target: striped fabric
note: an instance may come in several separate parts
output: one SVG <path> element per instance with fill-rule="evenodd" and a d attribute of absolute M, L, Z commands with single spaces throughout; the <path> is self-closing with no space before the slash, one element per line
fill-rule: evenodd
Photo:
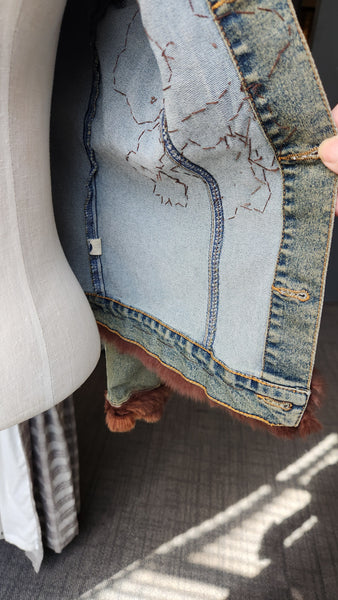
<path fill-rule="evenodd" d="M 80 505 L 78 455 L 73 400 L 71 396 L 56 406 L 29 420 L 34 494 L 42 531 L 43 540 L 46 546 L 59 553 L 74 537 L 78 532 L 78 524 L 77 515 Z"/>
<path fill-rule="evenodd" d="M 39 571 L 43 557 L 43 543 L 59 554 L 78 532 L 78 522 L 77 515 L 80 505 L 78 453 L 73 398 L 70 397 L 58 405 L 21 424 L 0 432 L 0 537 L 22 549 L 31 561 L 35 571 Z"/>

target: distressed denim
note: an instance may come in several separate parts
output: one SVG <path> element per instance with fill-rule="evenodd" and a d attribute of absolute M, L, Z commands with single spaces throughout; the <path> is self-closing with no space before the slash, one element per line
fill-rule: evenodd
<path fill-rule="evenodd" d="M 52 129 L 52 161 L 55 210 L 59 234 L 70 263 L 88 297 L 98 324 L 138 347 L 167 368 L 203 390 L 209 399 L 238 413 L 275 426 L 298 427 L 307 405 L 318 335 L 333 222 L 337 178 L 320 163 L 317 150 L 322 140 L 336 133 L 328 104 L 290 0 L 170 0 L 160 3 L 149 0 L 106 3 L 105 10 L 93 14 L 87 38 L 80 41 L 74 64 L 66 66 L 67 46 L 56 75 Z M 143 373 L 142 384 L 129 373 L 145 369 L 107 350 L 109 400 L 119 406 L 135 390 L 160 385 L 154 374 Z"/>

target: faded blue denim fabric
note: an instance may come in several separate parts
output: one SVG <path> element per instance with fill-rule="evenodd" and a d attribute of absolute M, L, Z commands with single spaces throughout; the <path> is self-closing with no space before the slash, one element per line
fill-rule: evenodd
<path fill-rule="evenodd" d="M 118 351 L 113 344 L 105 343 L 105 352 L 107 372 L 107 398 L 113 406 L 119 407 L 129 400 L 134 393 L 148 390 L 152 390 L 162 385 L 160 379 L 153 373 L 146 369 L 138 359 L 127 354 L 123 354 Z"/>
<path fill-rule="evenodd" d="M 124 339 L 133 342 L 168 367 L 205 390 L 209 398 L 233 410 L 277 426 L 297 426 L 306 408 L 316 347 L 333 222 L 336 179 L 321 163 L 316 149 L 321 141 L 335 132 L 329 107 L 292 7 L 288 0 L 185 0 L 156 3 L 151 0 L 111 3 L 102 17 L 91 27 L 91 70 L 86 66 L 63 90 L 68 101 L 59 111 L 58 128 L 79 151 L 68 157 L 66 169 L 61 160 L 63 144 L 54 143 L 54 193 L 56 217 L 66 254 L 88 297 L 98 322 Z M 68 91 L 81 89 L 81 110 Z M 65 133 L 65 121 L 73 126 Z M 69 235 L 69 213 L 72 223 Z"/>

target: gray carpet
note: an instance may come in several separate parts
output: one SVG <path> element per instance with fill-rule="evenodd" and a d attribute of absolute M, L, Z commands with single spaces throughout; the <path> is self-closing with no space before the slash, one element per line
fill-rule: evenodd
<path fill-rule="evenodd" d="M 35 575 L 29 562 L 20 551 L 4 542 L 0 542 L 0 598 L 8 600 L 221 600 L 335 600 L 338 596 L 338 526 L 336 522 L 338 491 L 338 406 L 336 401 L 338 385 L 338 305 L 326 305 L 323 317 L 317 363 L 328 383 L 328 397 L 320 415 L 324 426 L 322 432 L 303 441 L 281 441 L 266 433 L 256 432 L 233 420 L 219 409 L 213 409 L 175 396 L 169 401 L 162 421 L 156 425 L 140 424 L 129 434 L 110 434 L 104 426 L 103 412 L 104 371 L 102 361 L 94 374 L 75 396 L 79 441 L 82 505 L 79 536 L 59 555 L 47 550 L 39 575 Z"/>

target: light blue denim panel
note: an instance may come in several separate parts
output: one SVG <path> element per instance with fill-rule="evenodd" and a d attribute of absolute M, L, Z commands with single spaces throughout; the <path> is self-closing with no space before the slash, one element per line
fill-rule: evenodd
<path fill-rule="evenodd" d="M 282 231 L 282 181 L 274 153 L 255 118 L 230 55 L 204 0 L 187 1 L 180 4 L 179 19 L 175 16 L 175 3 L 167 2 L 156 12 L 147 0 L 141 0 L 140 4 L 143 21 L 161 70 L 165 99 L 164 103 L 168 126 L 173 143 L 188 159 L 203 166 L 217 181 L 221 192 L 224 214 L 224 235 L 219 270 L 219 306 L 214 353 L 231 368 L 238 368 L 239 363 L 245 373 L 260 374 L 261 370 L 270 299 L 269 298 Z"/>
<path fill-rule="evenodd" d="M 205 184 L 187 171 L 176 184 L 179 175 L 170 171 L 174 165 L 164 154 L 160 128 L 160 117 L 162 109 L 162 84 L 156 61 L 143 28 L 136 3 L 132 2 L 125 8 L 118 10 L 111 8 L 98 29 L 97 45 L 101 62 L 102 82 L 97 112 L 92 131 L 92 142 L 99 165 L 96 181 L 99 206 L 99 228 L 103 251 L 102 262 L 106 285 L 106 295 L 146 311 L 198 340 L 203 340 L 206 319 L 208 291 L 208 254 L 210 234 L 210 209 Z M 185 195 L 188 185 L 191 191 L 190 199 Z M 203 194 L 206 199 L 202 202 L 197 201 Z"/>
<path fill-rule="evenodd" d="M 99 30 L 98 45 L 103 81 L 92 138 L 99 165 L 97 181 L 98 196 L 105 205 L 99 229 L 103 242 L 103 268 L 107 295 L 151 314 L 210 349 L 231 368 L 238 368 L 249 374 L 259 374 L 261 370 L 270 299 L 270 293 L 282 230 L 282 183 L 274 154 L 253 114 L 228 51 L 203 0 L 192 2 L 185 0 L 180 4 L 179 19 L 173 1 L 157 7 L 146 1 L 140 2 L 145 35 L 136 3 L 131 3 L 124 9 L 110 10 Z M 167 128 L 161 135 L 161 110 L 165 116 Z M 175 158 L 175 151 L 187 159 L 184 164 Z M 164 156 L 162 139 L 168 137 Z"/>

